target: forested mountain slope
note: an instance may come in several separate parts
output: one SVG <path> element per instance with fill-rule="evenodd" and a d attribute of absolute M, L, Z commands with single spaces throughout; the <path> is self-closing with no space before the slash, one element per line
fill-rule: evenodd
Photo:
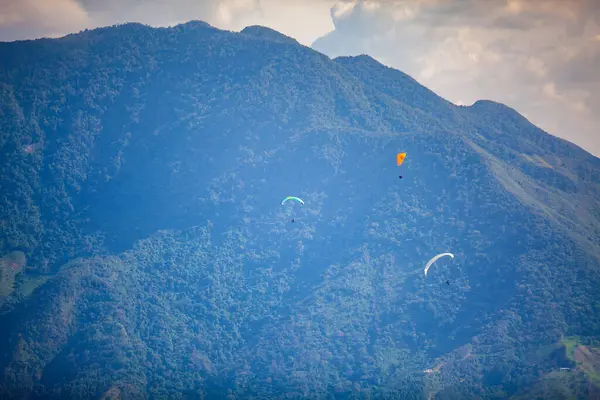
<path fill-rule="evenodd" d="M 249 27 L 239 33 L 221 31 L 199 21 L 168 28 L 154 28 L 132 23 L 58 38 L 0 44 L 0 127 L 2 292 L 0 398 L 244 398 L 384 396 L 407 398 L 504 398 L 552 391 L 585 398 L 596 392 L 598 370 L 585 361 L 593 358 L 600 328 L 600 161 L 579 148 L 538 129 L 512 109 L 486 100 L 465 108 L 452 105 L 401 72 L 386 67 L 366 56 L 331 59 L 265 27 Z M 432 256 L 450 250 L 456 258 L 439 260 L 425 277 L 423 267 Z M 306 204 L 280 203 L 285 196 L 299 196 Z M 408 153 L 402 167 L 395 166 L 397 152 Z"/>

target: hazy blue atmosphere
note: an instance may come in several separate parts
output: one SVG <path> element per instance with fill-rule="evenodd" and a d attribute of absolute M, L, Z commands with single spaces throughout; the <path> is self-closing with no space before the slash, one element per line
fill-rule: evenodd
<path fill-rule="evenodd" d="M 600 159 L 572 143 L 546 133 L 509 106 L 483 99 L 465 107 L 449 102 L 401 71 L 384 66 L 368 55 L 331 58 L 267 27 L 251 26 L 237 32 L 221 30 L 198 20 L 159 29 L 137 23 L 87 30 L 60 38 L 0 43 L 0 327 L 0 399 L 585 399 L 600 398 Z M 425 275 L 428 260 L 447 251 L 454 256 L 438 258 Z M 397 154 L 407 153 L 399 166 Z"/>

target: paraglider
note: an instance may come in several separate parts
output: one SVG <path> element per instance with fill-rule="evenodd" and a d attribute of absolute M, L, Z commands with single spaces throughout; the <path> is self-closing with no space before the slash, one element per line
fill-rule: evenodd
<path fill-rule="evenodd" d="M 288 196 L 282 200 L 281 205 L 284 205 L 287 201 L 292 200 L 299 202 L 303 205 L 304 205 L 304 201 L 298 197 Z"/>
<path fill-rule="evenodd" d="M 397 156 L 397 165 L 399 168 L 402 164 L 406 156 L 406 153 L 398 153 Z M 400 174 L 399 179 L 403 179 L 403 176 L 401 175 Z"/>
<path fill-rule="evenodd" d="M 406 156 L 406 153 L 398 153 L 397 156 L 397 166 L 401 166 Z"/>
<path fill-rule="evenodd" d="M 424 269 L 425 276 L 427 273 L 432 264 L 438 260 L 440 258 L 445 256 L 449 256 L 454 259 L 454 255 L 450 253 L 441 253 L 432 258 L 426 265 Z"/>
<path fill-rule="evenodd" d="M 293 200 L 302 204 L 303 205 L 304 205 L 304 201 L 298 197 L 288 196 L 282 200 L 281 205 L 283 205 L 288 201 Z M 295 222 L 295 218 L 292 218 L 291 222 L 293 223 Z"/>

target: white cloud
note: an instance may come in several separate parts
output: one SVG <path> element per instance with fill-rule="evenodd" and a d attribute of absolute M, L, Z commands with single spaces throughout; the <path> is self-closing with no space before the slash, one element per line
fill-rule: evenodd
<path fill-rule="evenodd" d="M 239 30 L 249 25 L 261 25 L 269 27 L 294 38 L 302 44 L 309 46 L 313 42 L 315 38 L 325 34 L 335 28 L 330 16 L 330 10 L 333 3 L 322 0 L 305 1 L 301 0 L 288 0 L 284 2 L 277 0 L 260 0 L 260 13 L 238 13 L 238 18 L 235 23 L 228 25 L 216 23 L 215 26 L 227 29 Z"/>
<path fill-rule="evenodd" d="M 260 7 L 259 3 L 253 0 L 226 0 L 218 3 L 216 12 L 216 16 L 219 23 L 228 26 L 232 24 L 236 18 L 242 15 L 254 17 L 257 12 L 260 16 Z"/>
<path fill-rule="evenodd" d="M 535 74 L 535 76 L 539 78 L 543 78 L 546 74 L 547 73 L 547 69 L 544 62 L 540 59 L 534 56 L 531 56 L 527 61 L 527 67 L 531 72 Z"/>
<path fill-rule="evenodd" d="M 0 39 L 5 41 L 25 39 L 42 36 L 49 37 L 54 37 L 85 28 L 90 22 L 86 11 L 74 0 L 48 0 L 44 1 L 28 0 L 0 0 Z"/>
<path fill-rule="evenodd" d="M 596 37 L 600 35 L 600 2 L 581 0 L 510 0 L 506 1 L 448 0 L 433 1 L 417 0 L 392 0 L 379 3 L 383 6 L 374 11 L 357 5 L 339 17 L 333 16 L 336 29 L 315 41 L 313 47 L 333 57 L 343 55 L 369 54 L 378 59 L 385 58 L 386 64 L 406 72 L 450 101 L 470 104 L 479 99 L 490 99 L 504 103 L 530 116 L 530 120 L 549 132 L 574 142 L 600 156 L 600 113 L 591 111 L 600 109 L 600 44 Z M 362 40 L 356 40 L 356 32 L 360 32 Z"/>
<path fill-rule="evenodd" d="M 334 5 L 331 9 L 332 15 L 335 19 L 342 18 L 346 14 L 350 12 L 351 12 L 355 5 L 355 3 L 353 2 L 339 2 Z"/>
<path fill-rule="evenodd" d="M 554 83 L 546 83 L 543 87 L 542 92 L 543 90 L 543 94 L 553 99 L 556 99 L 560 97 L 556 94 L 556 88 Z"/>

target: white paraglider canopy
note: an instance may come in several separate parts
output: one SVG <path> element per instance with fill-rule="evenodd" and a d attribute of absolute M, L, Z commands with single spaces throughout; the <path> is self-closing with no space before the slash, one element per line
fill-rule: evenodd
<path fill-rule="evenodd" d="M 449 257 L 454 258 L 454 255 L 451 253 L 442 253 L 433 257 L 426 265 L 424 269 L 425 276 L 427 273 L 432 264 L 436 262 L 439 258 L 446 256 L 451 256 Z"/>

